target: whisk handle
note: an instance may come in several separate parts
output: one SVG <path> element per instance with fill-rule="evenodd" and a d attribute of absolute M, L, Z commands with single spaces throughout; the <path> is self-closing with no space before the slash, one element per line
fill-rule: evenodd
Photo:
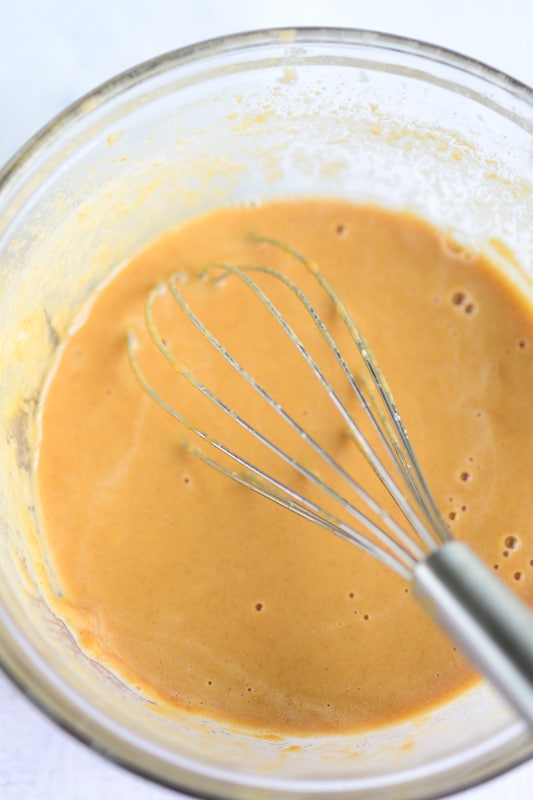
<path fill-rule="evenodd" d="M 415 567 L 413 582 L 414 593 L 420 603 L 454 640 L 472 662 L 500 691 L 533 729 L 533 615 L 526 605 L 495 577 L 471 549 L 463 543 L 448 542 Z"/>

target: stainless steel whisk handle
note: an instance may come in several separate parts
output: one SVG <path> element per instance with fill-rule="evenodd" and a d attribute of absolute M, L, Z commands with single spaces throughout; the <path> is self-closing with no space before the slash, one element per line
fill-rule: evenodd
<path fill-rule="evenodd" d="M 461 648 L 471 661 L 500 691 L 533 729 L 533 615 L 526 605 L 497 579 L 471 549 L 463 543 L 453 541 L 445 544 L 416 566 L 413 581 L 414 595 L 420 603 Z"/>

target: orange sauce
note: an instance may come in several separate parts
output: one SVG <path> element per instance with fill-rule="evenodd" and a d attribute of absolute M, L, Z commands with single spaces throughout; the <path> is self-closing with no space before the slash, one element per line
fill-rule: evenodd
<path fill-rule="evenodd" d="M 443 235 L 411 216 L 336 201 L 302 200 L 216 211 L 167 234 L 126 266 L 95 298 L 85 318 L 66 341 L 42 405 L 42 438 L 37 467 L 45 536 L 62 592 L 54 603 L 85 649 L 148 697 L 267 736 L 363 730 L 401 720 L 436 706 L 470 687 L 477 678 L 454 646 L 410 597 L 409 583 L 358 549 L 235 484 L 196 459 L 181 443 L 194 438 L 141 390 L 128 362 L 125 331 L 132 326 L 139 340 L 138 359 L 151 382 L 179 410 L 271 470 L 277 466 L 182 379 L 152 347 L 144 329 L 143 308 L 149 290 L 177 269 L 193 276 L 212 261 L 276 265 L 308 288 L 313 281 L 296 259 L 272 245 L 251 241 L 250 231 L 287 242 L 314 260 L 356 317 L 386 375 L 438 505 L 456 538 L 465 540 L 526 599 L 533 603 L 533 546 L 530 477 L 533 460 L 533 316 L 527 303 L 484 258 L 451 245 Z M 216 285 L 194 278 L 188 287 L 191 304 L 248 366 L 332 453 L 357 468 L 351 443 L 309 370 L 297 359 L 282 333 L 233 278 Z M 192 330 L 167 292 L 155 301 L 154 312 L 163 336 L 174 352 L 241 412 L 262 418 L 258 398 L 236 390 L 235 376 Z M 285 443 L 281 422 L 265 416 L 266 433 Z M 317 299 L 319 310 L 335 332 L 339 323 L 327 301 Z M 305 460 L 301 443 L 294 436 L 289 445 Z M 283 466 L 276 474 L 303 487 Z M 286 300 L 273 289 L 282 309 Z"/>

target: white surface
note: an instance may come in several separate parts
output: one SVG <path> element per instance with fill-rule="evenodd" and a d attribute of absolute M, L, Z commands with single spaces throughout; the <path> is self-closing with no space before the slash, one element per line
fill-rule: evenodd
<path fill-rule="evenodd" d="M 87 4 L 68 0 L 7 0 L 0 0 L 0 164 L 7 160 L 23 142 L 67 104 L 117 72 L 160 53 L 201 39 L 252 28 L 294 25 L 319 25 L 361 27 L 404 35 L 446 46 L 499 68 L 533 86 L 533 4 L 531 0 L 349 0 L 264 0 L 198 0 L 189 3 L 178 0 L 92 0 Z M 119 797 L 131 800 L 170 800 L 177 795 L 126 773 L 83 747 L 56 727 L 38 711 L 0 674 L 0 800 L 114 800 Z M 481 787 L 454 796 L 454 800 L 532 800 L 533 762 Z"/>

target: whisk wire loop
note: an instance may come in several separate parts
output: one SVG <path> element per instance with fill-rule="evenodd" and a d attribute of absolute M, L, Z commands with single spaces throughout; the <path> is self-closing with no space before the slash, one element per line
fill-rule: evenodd
<path fill-rule="evenodd" d="M 201 382 L 196 377 L 171 351 L 160 336 L 153 315 L 153 306 L 160 289 L 156 289 L 149 295 L 146 305 L 146 323 L 149 334 L 156 347 L 172 366 L 190 383 L 221 410 L 262 444 L 313 484 L 322 490 L 360 523 L 386 547 L 390 549 L 404 563 L 406 558 L 411 565 L 424 555 L 417 544 L 405 533 L 394 519 L 337 463 L 270 395 L 244 368 L 210 332 L 190 307 L 177 287 L 177 276 L 171 276 L 168 283 L 172 295 L 187 317 L 207 340 L 224 358 L 283 419 L 324 461 L 330 465 L 389 527 L 402 540 L 403 546 L 376 524 L 365 514 L 307 468 L 298 462 L 245 420 Z M 276 483 L 271 476 L 256 468 L 228 449 L 224 452 L 269 483 Z M 224 269 L 238 270 L 231 265 L 224 265 Z M 242 279 L 257 285 L 242 273 Z M 204 439 L 213 444 L 212 438 L 205 435 Z M 283 489 L 288 495 L 291 491 L 284 485 Z M 192 426 L 193 431 L 198 434 L 198 427 Z"/>
<path fill-rule="evenodd" d="M 238 464 L 245 470 L 241 473 L 230 470 L 222 464 L 206 455 L 199 449 L 187 443 L 183 446 L 198 459 L 227 477 L 263 496 L 304 518 L 332 532 L 359 547 L 408 580 L 415 563 L 414 558 L 397 547 L 393 556 L 386 550 L 377 546 L 363 534 L 317 505 L 291 487 L 277 480 L 248 461 L 181 414 L 156 391 L 146 378 L 139 364 L 135 354 L 137 342 L 134 332 L 130 330 L 127 338 L 129 359 L 134 374 L 145 392 L 165 411 L 178 422 L 212 447 Z M 370 520 L 366 520 L 367 529 L 375 534 L 376 538 L 383 538 L 383 544 L 395 545 L 393 540 L 387 541 L 388 535 Z"/>
<path fill-rule="evenodd" d="M 278 271 L 258 266 L 238 267 L 232 264 L 214 265 L 245 282 L 282 328 L 323 387 L 355 439 L 360 449 L 380 479 L 386 486 L 400 508 L 418 532 L 423 528 L 412 512 L 404 497 L 354 422 L 351 416 L 316 362 L 303 345 L 293 329 L 264 292 L 246 273 L 252 270 L 263 271 L 283 282 L 294 291 L 307 310 L 325 330 L 322 321 L 307 299 L 297 287 Z M 317 454 L 344 479 L 374 513 L 379 516 L 401 543 L 402 547 L 412 553 L 418 561 L 425 555 L 413 539 L 367 491 L 292 417 L 284 409 L 210 332 L 186 302 L 177 286 L 175 277 L 171 276 L 168 283 L 172 295 L 188 318 L 208 341 L 236 371 Z M 354 516 L 368 526 L 368 517 L 323 481 L 278 448 L 254 427 L 245 422 L 221 401 L 206 387 L 194 381 L 189 371 L 188 379 L 206 396 L 256 438 L 293 467 L 302 475 L 320 487 Z M 330 345 L 340 358 L 338 350 L 330 336 Z M 432 550 L 435 545 L 432 540 Z"/>
<path fill-rule="evenodd" d="M 349 369 L 345 368 L 345 373 L 372 423 L 379 431 L 380 437 L 384 430 L 394 451 L 393 463 L 401 472 L 407 486 L 417 503 L 423 511 L 434 534 L 443 542 L 451 540 L 451 534 L 444 523 L 429 489 L 411 444 L 407 431 L 385 378 L 364 337 L 340 298 L 330 285 L 315 263 L 311 261 L 296 248 L 285 242 L 269 237 L 251 234 L 251 239 L 256 242 L 268 244 L 289 254 L 301 263 L 315 279 L 332 302 L 348 331 L 371 377 L 371 383 L 377 391 L 383 405 L 379 405 L 370 387 L 361 376 L 356 379 Z M 434 545 L 433 538 L 427 531 L 419 530 L 418 533 L 431 550 Z M 369 407 L 370 403 L 374 412 L 380 417 L 381 426 L 377 424 Z M 393 426 L 392 431 L 381 408 L 384 408 Z M 369 404 L 365 399 L 365 394 L 369 398 Z"/>
<path fill-rule="evenodd" d="M 377 435 L 382 446 L 407 486 L 414 494 L 414 500 L 419 501 L 419 493 L 411 475 L 407 470 L 405 458 L 390 426 L 370 388 L 361 377 L 356 378 L 350 369 L 337 344 L 318 313 L 298 286 L 287 276 L 273 268 L 259 265 L 252 265 L 239 268 L 227 264 L 227 269 L 238 278 L 245 282 L 267 308 L 286 334 L 327 392 L 331 400 L 339 412 L 362 453 L 399 508 L 430 552 L 437 546 L 434 539 L 388 471 L 367 438 L 356 424 L 352 416 L 341 401 L 322 371 L 286 320 L 254 282 L 247 279 L 246 273 L 254 271 L 264 273 L 283 283 L 297 298 L 312 319 L 340 367 Z M 402 540 L 412 542 L 411 537 L 404 533 L 399 535 Z M 398 455 L 402 455 L 401 462 Z"/>

